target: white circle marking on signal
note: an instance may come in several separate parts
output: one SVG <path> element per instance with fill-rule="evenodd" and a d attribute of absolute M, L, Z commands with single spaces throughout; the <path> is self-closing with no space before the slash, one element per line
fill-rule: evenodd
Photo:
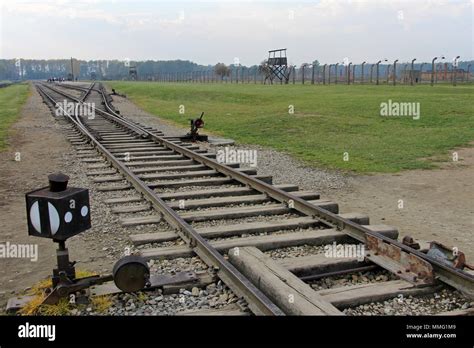
<path fill-rule="evenodd" d="M 58 231 L 60 224 L 60 220 L 59 215 L 56 209 L 52 204 L 48 202 L 48 206 L 50 225 L 52 235 L 56 234 L 57 230 Z"/>
<path fill-rule="evenodd" d="M 31 223 L 36 230 L 37 232 L 41 233 L 41 226 L 39 212 L 39 204 L 37 200 L 36 202 L 34 202 L 30 208 L 30 219 Z"/>
<path fill-rule="evenodd" d="M 66 223 L 70 223 L 72 221 L 73 217 L 72 213 L 71 212 L 67 212 L 64 217 L 64 219 Z"/>
<path fill-rule="evenodd" d="M 89 211 L 88 207 L 87 206 L 83 206 L 81 209 L 81 214 L 83 217 L 87 216 L 87 215 Z"/>

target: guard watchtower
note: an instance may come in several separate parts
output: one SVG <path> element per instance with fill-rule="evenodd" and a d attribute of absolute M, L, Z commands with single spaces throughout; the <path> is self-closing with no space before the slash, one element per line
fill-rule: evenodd
<path fill-rule="evenodd" d="M 138 75 L 136 66 L 130 66 L 129 69 L 129 78 L 130 80 L 134 80 L 134 81 L 138 80 Z"/>
<path fill-rule="evenodd" d="M 268 66 L 268 72 L 266 78 L 270 79 L 271 83 L 273 83 L 273 79 L 277 78 L 282 84 L 283 82 L 286 84 L 288 83 L 290 75 L 290 69 L 288 69 L 288 65 L 286 53 L 286 48 L 284 49 L 277 49 L 268 51 L 269 54 L 267 62 Z"/>

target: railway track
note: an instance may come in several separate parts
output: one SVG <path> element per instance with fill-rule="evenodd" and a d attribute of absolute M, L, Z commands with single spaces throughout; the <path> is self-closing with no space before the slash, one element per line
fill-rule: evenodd
<path fill-rule="evenodd" d="M 399 241 L 397 228 L 384 225 L 370 225 L 368 216 L 358 213 L 340 213 L 337 203 L 322 199 L 317 192 L 303 191 L 291 184 L 273 185 L 271 176 L 259 176 L 255 168 L 242 168 L 237 164 L 223 164 L 216 161 L 216 154 L 193 144 L 182 143 L 178 138 L 166 135 L 156 129 L 133 122 L 116 111 L 101 84 L 94 83 L 89 86 L 37 84 L 37 89 L 51 108 L 65 100 L 79 104 L 95 102 L 94 118 L 81 117 L 65 111 L 65 117 L 71 125 L 69 139 L 90 171 L 90 175 L 98 190 L 116 195 L 106 201 L 114 213 L 124 216 L 121 221 L 123 226 L 137 226 L 155 224 L 165 221 L 175 230 L 134 234 L 129 237 L 141 255 L 148 260 L 165 260 L 197 256 L 239 297 L 245 299 L 250 311 L 257 315 L 311 314 L 341 315 L 343 309 L 404 296 L 420 296 L 434 293 L 442 288 L 455 288 L 469 298 L 474 298 L 474 275 L 426 254 L 428 247 L 424 244 L 417 250 Z M 385 275 L 368 284 L 356 284 L 316 291 L 307 284 L 356 272 L 378 272 Z M 326 253 L 335 244 L 347 250 L 362 246 L 367 249 L 363 257 L 328 257 Z M 313 251 L 302 257 L 278 258 L 278 250 L 306 247 Z M 473 310 L 459 310 L 450 314 L 468 314 Z M 211 281 L 201 280 L 202 287 Z"/>

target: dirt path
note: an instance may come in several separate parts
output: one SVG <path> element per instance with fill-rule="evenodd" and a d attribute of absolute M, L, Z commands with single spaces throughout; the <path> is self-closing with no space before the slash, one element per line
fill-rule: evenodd
<path fill-rule="evenodd" d="M 2 164 L 0 171 L 0 205 L 2 212 L 0 219 L 0 243 L 38 244 L 38 262 L 33 262 L 28 259 L 19 259 L 11 258 L 1 259 L 0 278 L 0 293 L 2 297 L 10 295 L 12 290 L 28 287 L 35 281 L 40 279 L 53 269 L 55 249 L 51 240 L 30 237 L 27 235 L 25 202 L 24 192 L 47 185 L 46 175 L 55 170 L 61 169 L 61 160 L 69 148 L 68 144 L 65 138 L 57 132 L 57 126 L 37 93 L 33 91 L 21 112 L 20 120 L 12 126 L 12 135 L 9 142 L 11 146 L 5 151 L 0 153 L 0 160 Z M 21 161 L 15 161 L 15 153 L 20 153 Z"/>
<path fill-rule="evenodd" d="M 8 149 L 0 153 L 0 207 L 2 212 L 0 216 L 0 243 L 38 245 L 38 258 L 36 262 L 26 258 L 0 258 L 0 313 L 3 313 L 7 299 L 16 292 L 21 291 L 49 275 L 56 264 L 56 245 L 49 239 L 28 236 L 26 223 L 25 192 L 48 185 L 47 175 L 53 172 L 61 171 L 71 176 L 70 186 L 87 187 L 91 186 L 75 153 L 64 135 L 62 127 L 53 117 L 50 111 L 32 86 L 31 94 L 23 108 L 19 119 L 13 126 Z M 107 214 L 94 208 L 91 212 L 96 228 L 91 229 L 87 236 L 77 235 L 67 242 L 72 260 L 81 261 L 77 268 L 95 271 L 110 272 L 113 258 L 102 251 L 103 245 L 111 242 L 97 233 L 105 232 L 104 225 L 110 224 L 105 219 Z M 96 197 L 92 193 L 91 204 L 97 206 Z M 15 153 L 20 153 L 21 161 L 15 161 Z"/>

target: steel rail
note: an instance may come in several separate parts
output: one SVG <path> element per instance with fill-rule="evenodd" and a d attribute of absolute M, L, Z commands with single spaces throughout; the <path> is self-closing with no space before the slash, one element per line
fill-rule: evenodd
<path fill-rule="evenodd" d="M 99 90 L 94 88 L 94 86 L 96 82 L 91 82 L 90 86 L 86 87 L 74 86 L 63 83 L 55 83 L 53 84 L 54 86 L 63 88 L 76 90 L 81 91 L 86 93 L 79 100 L 84 101 L 90 93 L 92 91 L 100 92 Z M 44 86 L 49 86 L 49 84 L 47 84 L 39 83 Z"/>
<path fill-rule="evenodd" d="M 367 236 L 372 236 L 377 238 L 398 248 L 407 253 L 412 254 L 431 264 L 436 277 L 443 282 L 459 290 L 470 298 L 474 298 L 474 275 L 446 264 L 406 245 L 377 232 L 372 231 L 361 225 L 328 211 L 290 193 L 277 188 L 260 180 L 241 172 L 172 142 L 145 129 L 142 130 L 148 134 L 150 139 L 154 140 L 164 146 L 213 169 L 223 174 L 236 181 L 260 192 L 304 214 L 312 217 L 331 227 L 340 231 L 363 243 L 367 243 Z M 101 92 L 105 105 L 110 112 L 111 108 L 103 92 Z M 169 220 L 176 220 L 177 215 L 174 211 Z"/>
<path fill-rule="evenodd" d="M 342 232 L 365 244 L 368 235 L 375 237 L 383 241 L 399 248 L 405 252 L 412 254 L 430 263 L 433 267 L 436 277 L 443 282 L 459 290 L 468 296 L 474 299 L 474 276 L 468 273 L 450 266 L 406 245 L 344 218 L 312 204 L 302 199 L 291 194 L 236 170 L 181 146 L 138 126 L 137 126 L 147 133 L 149 138 L 159 143 L 163 146 L 216 170 L 232 179 L 258 191 L 280 202 L 285 204 L 302 213 L 317 219 L 323 223 Z M 166 214 L 164 215 L 168 222 L 180 229 L 179 216 L 173 210 L 171 215 Z M 101 92 L 104 104 L 108 110 L 113 112 L 103 92 Z M 106 116 L 117 118 L 116 115 L 109 114 Z M 193 239 L 192 235 L 187 237 L 192 243 Z"/>
<path fill-rule="evenodd" d="M 87 129 L 77 115 L 75 120 L 68 112 L 68 117 L 73 123 L 92 143 L 105 157 L 107 161 L 126 177 L 136 190 L 143 194 L 163 216 L 165 220 L 172 224 L 178 230 L 177 233 L 192 247 L 194 252 L 208 265 L 215 268 L 219 277 L 239 296 L 245 298 L 252 312 L 258 315 L 285 315 L 285 313 L 278 307 L 263 293 L 231 264 L 214 248 L 190 225 L 185 221 L 173 210 L 151 189 L 119 160 L 104 147 Z M 52 97 L 39 87 L 42 92 L 51 102 L 56 103 Z"/>
<path fill-rule="evenodd" d="M 366 243 L 367 235 L 373 236 L 401 249 L 405 252 L 412 254 L 430 263 L 433 267 L 435 274 L 439 280 L 459 290 L 468 296 L 474 299 L 474 275 L 455 268 L 429 256 L 404 244 L 383 235 L 377 232 L 372 231 L 360 225 L 312 204 L 305 200 L 295 196 L 289 192 L 284 191 L 262 181 L 240 172 L 216 161 L 194 152 L 170 141 L 143 128 L 144 132 L 148 133 L 149 137 L 164 146 L 213 169 L 223 174 L 280 202 L 285 204 L 302 213 L 318 220 L 330 227 L 334 228 L 348 235 L 361 242 Z M 105 107 L 117 117 L 119 115 L 114 113 L 103 92 L 101 92 Z"/>
<path fill-rule="evenodd" d="M 114 112 L 112 113 L 102 110 L 96 107 L 92 107 L 95 111 L 101 114 L 107 118 L 112 118 L 111 121 L 120 125 L 135 133 L 139 136 L 143 138 L 148 138 L 148 132 L 145 132 L 143 129 L 132 122 L 125 119 Z M 53 87 L 46 84 L 41 84 L 41 86 L 45 87 L 55 92 L 80 104 L 84 103 L 83 101 Z M 95 90 L 99 93 L 105 98 L 103 92 Z M 110 107 L 106 100 L 105 101 L 109 109 Z"/>
<path fill-rule="evenodd" d="M 401 249 L 406 252 L 415 255 L 431 264 L 436 276 L 442 281 L 450 285 L 474 299 L 474 276 L 468 273 L 450 266 L 406 245 L 377 232 L 372 231 L 363 226 L 342 217 L 310 203 L 288 192 L 284 191 L 244 173 L 239 172 L 212 159 L 208 158 L 167 140 L 148 131 L 151 139 L 155 140 L 164 146 L 213 169 L 227 176 L 232 179 L 241 183 L 293 208 L 295 210 L 319 220 L 323 223 L 338 230 L 343 233 L 348 235 L 361 242 L 366 243 L 366 235 L 373 236 Z"/>
<path fill-rule="evenodd" d="M 57 86 L 72 89 L 82 91 L 88 90 L 91 87 L 87 87 L 75 86 L 65 83 L 54 83 L 55 86 Z M 91 88 L 91 90 L 95 91 L 99 93 L 100 93 L 100 91 L 99 89 Z M 96 82 L 91 82 L 92 87 Z"/>
<path fill-rule="evenodd" d="M 75 86 L 68 84 L 60 84 L 56 83 L 55 86 L 64 87 L 62 88 L 77 90 L 86 92 L 86 94 L 87 95 L 83 96 L 83 100 L 85 100 L 85 98 L 90 92 L 91 91 L 95 91 L 98 93 L 103 94 L 101 89 L 99 89 L 93 88 L 96 82 L 91 82 L 91 84 L 89 87 Z M 124 117 L 119 114 L 115 113 L 112 109 L 113 114 L 117 116 L 118 117 Z"/>
<path fill-rule="evenodd" d="M 80 99 L 81 102 L 85 102 L 84 101 L 88 96 L 93 89 L 94 85 L 95 87 L 95 82 L 94 82 L 89 86 L 90 87 L 86 89 L 86 92 Z"/>

